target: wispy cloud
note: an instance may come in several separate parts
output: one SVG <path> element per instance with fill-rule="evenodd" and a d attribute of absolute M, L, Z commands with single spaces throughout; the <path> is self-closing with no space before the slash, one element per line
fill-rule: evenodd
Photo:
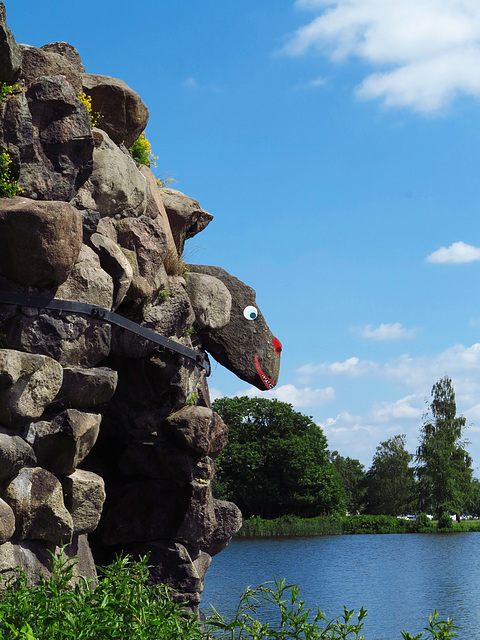
<path fill-rule="evenodd" d="M 297 369 L 297 373 L 300 379 L 306 382 L 316 376 L 321 375 L 342 375 L 350 377 L 358 377 L 375 371 L 378 366 L 374 361 L 361 360 L 357 357 L 351 357 L 342 362 L 322 363 L 317 365 L 311 364 L 303 365 Z"/>
<path fill-rule="evenodd" d="M 298 9 L 311 10 L 319 15 L 293 34 L 283 49 L 287 55 L 302 56 L 315 49 L 323 51 L 335 62 L 355 57 L 374 66 L 373 73 L 364 78 L 356 90 L 357 96 L 363 99 L 381 99 L 385 105 L 407 107 L 420 112 L 431 113 L 443 108 L 459 93 L 480 98 L 480 4 L 474 0 L 317 0 L 298 0 L 295 4 Z"/>
<path fill-rule="evenodd" d="M 188 77 L 182 82 L 182 86 L 187 89 L 192 91 L 198 89 L 198 84 L 197 80 L 193 77 Z"/>
<path fill-rule="evenodd" d="M 274 398 L 280 401 L 290 403 L 295 407 L 300 409 L 305 407 L 314 406 L 320 406 L 325 404 L 334 400 L 335 396 L 335 389 L 331 386 L 324 388 L 319 388 L 313 389 L 309 387 L 299 388 L 292 384 L 286 384 L 277 387 L 270 391 L 262 392 L 261 397 Z M 237 395 L 246 395 L 250 397 L 256 397 L 260 395 L 256 388 L 252 387 L 245 392 L 242 392 Z"/>
<path fill-rule="evenodd" d="M 468 263 L 480 260 L 480 248 L 458 241 L 447 247 L 442 247 L 426 257 L 426 262 L 435 263 Z"/>
<path fill-rule="evenodd" d="M 417 329 L 407 329 L 399 323 L 386 324 L 381 324 L 375 328 L 369 324 L 360 329 L 360 335 L 365 338 L 377 341 L 385 341 L 407 339 L 413 339 L 416 335 Z"/>
<path fill-rule="evenodd" d="M 295 88 L 299 90 L 303 90 L 316 89 L 325 86 L 328 82 L 327 78 L 321 77 L 314 78 L 315 79 L 297 84 Z"/>

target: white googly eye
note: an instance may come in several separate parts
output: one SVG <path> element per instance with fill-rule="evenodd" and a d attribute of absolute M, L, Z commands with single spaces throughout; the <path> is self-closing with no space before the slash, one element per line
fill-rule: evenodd
<path fill-rule="evenodd" d="M 256 319 L 258 315 L 258 311 L 255 307 L 250 305 L 250 306 L 245 307 L 244 311 L 243 312 L 244 317 L 249 320 L 254 320 Z"/>

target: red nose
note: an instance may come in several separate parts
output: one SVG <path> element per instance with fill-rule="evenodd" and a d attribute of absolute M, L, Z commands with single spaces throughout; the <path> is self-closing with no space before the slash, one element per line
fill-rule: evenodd
<path fill-rule="evenodd" d="M 274 337 L 273 339 L 273 343 L 276 353 L 279 354 L 282 352 L 282 345 L 280 341 L 278 339 Z"/>

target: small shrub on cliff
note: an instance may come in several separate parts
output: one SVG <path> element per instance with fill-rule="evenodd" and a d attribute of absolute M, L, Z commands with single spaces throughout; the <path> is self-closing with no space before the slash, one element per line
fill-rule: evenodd
<path fill-rule="evenodd" d="M 91 97 L 84 92 L 77 96 L 78 98 L 87 109 L 90 118 L 90 122 L 92 127 L 96 127 L 102 117 L 101 114 L 92 110 Z"/>
<path fill-rule="evenodd" d="M 146 138 L 144 134 L 141 134 L 139 138 L 129 147 L 129 151 L 133 158 L 135 160 L 139 163 L 144 165 L 148 167 L 153 166 L 155 167 L 158 156 L 154 156 L 153 152 L 151 150 L 151 144 Z"/>
<path fill-rule="evenodd" d="M 18 84 L 14 85 L 8 85 L 5 83 L 0 83 L 0 102 L 4 102 L 7 98 L 17 93 L 22 91 Z"/>
<path fill-rule="evenodd" d="M 12 177 L 10 166 L 12 161 L 8 152 L 3 150 L 0 154 L 0 198 L 12 197 L 23 192 L 19 189 L 18 190 L 17 181 Z"/>

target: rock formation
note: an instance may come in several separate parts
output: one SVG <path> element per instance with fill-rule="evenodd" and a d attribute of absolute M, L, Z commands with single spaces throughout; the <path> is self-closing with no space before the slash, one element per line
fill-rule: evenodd
<path fill-rule="evenodd" d="M 0 199 L 0 576 L 7 576 L 18 564 L 24 567 L 31 582 L 47 571 L 49 552 L 67 544 L 66 554 L 78 556 L 78 573 L 95 576 L 94 563 L 110 562 L 115 553 L 150 554 L 151 580 L 170 584 L 192 608 L 199 604 L 204 577 L 212 556 L 222 550 L 241 525 L 241 514 L 234 504 L 213 499 L 211 487 L 216 457 L 227 442 L 228 428 L 211 408 L 207 384 L 208 362 L 205 350 L 241 378 L 263 390 L 274 387 L 278 378 L 281 344 L 270 332 L 256 304 L 254 291 L 220 268 L 182 263 L 183 243 L 206 227 L 212 218 L 196 201 L 173 189 L 160 189 L 150 169 L 135 162 L 127 149 L 145 129 L 149 112 L 139 96 L 121 80 L 86 73 L 77 50 L 64 42 L 52 43 L 39 48 L 17 44 L 5 21 L 5 8 L 0 2 L 0 82 L 17 85 L 0 104 L 0 150 L 11 156 L 11 170 L 20 190 L 18 196 Z M 92 129 L 89 111 L 78 95 L 84 92 L 102 119 Z M 149 339 L 146 328 L 170 340 L 163 347 Z M 130 323 L 127 327 L 109 320 L 111 311 Z M 55 301 L 70 301 L 69 306 L 54 305 Z"/>

